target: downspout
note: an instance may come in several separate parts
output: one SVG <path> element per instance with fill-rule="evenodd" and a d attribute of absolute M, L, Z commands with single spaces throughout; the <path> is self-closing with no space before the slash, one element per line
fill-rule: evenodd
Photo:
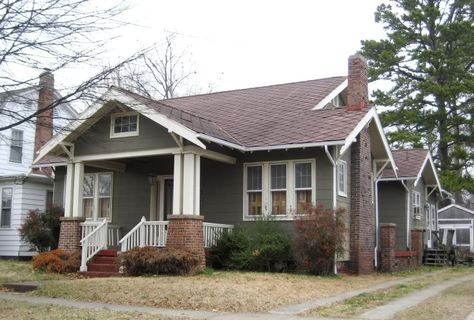
<path fill-rule="evenodd" d="M 333 206 L 334 218 L 336 218 L 336 211 L 337 201 L 336 196 L 337 198 L 337 193 L 336 186 L 337 188 L 336 179 L 336 161 L 337 161 L 330 153 L 328 149 L 328 146 L 324 146 L 324 149 L 327 156 L 332 165 L 333 185 L 333 197 L 332 195 L 333 201 Z M 334 274 L 338 274 L 337 265 L 337 261 L 336 252 L 334 255 Z"/>
<path fill-rule="evenodd" d="M 405 181 L 401 179 L 401 183 L 402 185 L 405 189 L 407 193 L 407 198 L 406 203 L 407 213 L 406 211 L 407 217 L 407 228 L 406 226 L 407 231 L 407 235 L 406 239 L 407 247 L 408 247 L 410 240 L 409 242 L 410 234 L 410 194 L 409 189 Z"/>

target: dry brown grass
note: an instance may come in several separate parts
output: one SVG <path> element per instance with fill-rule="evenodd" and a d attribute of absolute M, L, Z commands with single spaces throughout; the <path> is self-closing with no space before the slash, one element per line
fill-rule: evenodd
<path fill-rule="evenodd" d="M 52 305 L 39 305 L 13 301 L 1 300 L 0 309 L 1 319 L 10 320 L 26 319 L 35 320 L 61 320 L 65 319 L 74 320 L 88 320 L 92 319 L 97 320 L 113 319 L 128 320 L 138 319 L 141 320 L 165 320 L 178 319 L 149 314 L 137 313 L 116 312 L 102 309 L 103 310 L 88 310 Z"/>
<path fill-rule="evenodd" d="M 55 297 L 60 297 L 91 301 L 128 304 L 181 309 L 228 311 L 267 311 L 278 306 L 299 303 L 309 299 L 325 297 L 346 291 L 365 287 L 388 280 L 394 280 L 396 276 L 383 274 L 363 276 L 320 277 L 307 275 L 241 272 L 215 272 L 209 275 L 204 274 L 190 277 L 174 277 L 170 276 L 150 277 L 95 279 L 83 279 L 68 281 L 56 281 L 45 285 L 34 294 Z"/>
<path fill-rule="evenodd" d="M 430 320 L 434 319 L 441 320 L 464 320 L 470 312 L 474 311 L 474 281 L 470 281 L 441 293 L 440 295 L 435 298 L 431 299 L 427 302 L 398 314 L 395 318 L 397 320 L 407 320 L 411 319 L 426 320 Z"/>

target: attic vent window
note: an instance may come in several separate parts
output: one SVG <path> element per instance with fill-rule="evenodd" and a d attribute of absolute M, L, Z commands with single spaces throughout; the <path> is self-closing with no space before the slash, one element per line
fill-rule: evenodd
<path fill-rule="evenodd" d="M 134 112 L 126 113 L 112 114 L 111 119 L 111 124 L 110 137 L 113 138 L 124 137 L 137 136 L 139 133 L 139 115 Z"/>

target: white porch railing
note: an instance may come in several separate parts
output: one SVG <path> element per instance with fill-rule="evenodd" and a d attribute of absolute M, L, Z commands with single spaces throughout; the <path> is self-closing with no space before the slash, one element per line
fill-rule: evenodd
<path fill-rule="evenodd" d="M 164 247 L 166 246 L 168 221 L 146 221 L 145 217 L 142 217 L 141 221 L 128 233 L 119 241 L 122 253 L 136 247 L 143 247 L 147 246 Z M 233 229 L 234 225 L 210 223 L 204 222 L 203 225 L 204 248 L 208 248 L 216 244 L 216 242 L 224 232 L 229 232 Z"/>
<path fill-rule="evenodd" d="M 109 247 L 114 247 L 118 246 L 120 238 L 119 231 L 120 227 L 115 225 L 108 224 L 107 237 L 107 242 Z M 81 224 L 81 239 L 85 238 L 86 236 L 99 226 L 102 222 L 103 221 L 86 221 L 82 223 Z"/>
<path fill-rule="evenodd" d="M 142 217 L 141 221 L 126 235 L 119 241 L 121 247 L 121 251 L 124 252 L 136 247 L 143 247 L 148 246 L 163 247 L 166 245 L 167 233 L 167 229 L 168 221 L 146 221 L 145 217 Z"/>
<path fill-rule="evenodd" d="M 101 223 L 81 240 L 82 251 L 80 271 L 87 272 L 87 262 L 98 252 L 103 249 L 107 249 L 108 235 L 108 224 L 107 219 L 104 219 L 102 223 Z"/>
<path fill-rule="evenodd" d="M 231 232 L 231 231 L 234 227 L 233 225 L 225 224 L 210 223 L 205 222 L 204 221 L 203 226 L 204 247 L 209 248 L 216 244 L 217 240 L 221 237 L 224 232 Z"/>

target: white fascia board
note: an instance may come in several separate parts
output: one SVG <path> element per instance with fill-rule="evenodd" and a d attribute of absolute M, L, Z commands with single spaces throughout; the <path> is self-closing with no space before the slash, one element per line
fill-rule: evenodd
<path fill-rule="evenodd" d="M 236 158 L 214 151 L 210 150 L 206 150 L 195 146 L 189 145 L 183 147 L 183 153 L 193 153 L 205 158 L 221 162 L 230 164 L 234 164 L 237 162 Z"/>
<path fill-rule="evenodd" d="M 348 80 L 346 78 L 344 81 L 323 99 L 315 106 L 311 109 L 314 110 L 316 110 L 324 108 L 328 103 L 338 95 L 346 88 L 348 84 Z"/>
<path fill-rule="evenodd" d="M 200 147 L 206 150 L 206 147 L 197 137 L 198 134 L 194 131 L 177 122 L 172 120 L 167 117 L 152 110 L 145 105 L 139 102 L 131 97 L 116 90 L 112 88 L 113 99 L 118 101 L 122 103 L 146 117 L 168 129 L 169 133 L 173 132 L 179 135 Z"/>
<path fill-rule="evenodd" d="M 253 147 L 247 147 L 233 143 L 217 138 L 208 135 L 202 134 L 198 134 L 197 137 L 211 142 L 244 152 L 264 151 L 277 150 L 304 148 L 319 147 L 337 145 L 343 145 L 345 142 L 345 140 L 339 140 L 319 142 L 309 143 L 289 144 L 277 145 L 273 145 Z"/>
<path fill-rule="evenodd" d="M 439 190 L 442 190 L 441 186 L 436 170 L 435 166 L 430 153 L 431 152 L 427 151 L 427 155 L 423 163 L 417 176 L 417 178 L 415 182 L 415 186 L 416 186 L 422 176 L 422 174 L 426 165 L 429 163 L 431 169 L 434 175 L 436 182 L 436 184 Z"/>
<path fill-rule="evenodd" d="M 383 178 L 377 179 L 380 181 L 395 181 L 412 180 L 416 180 L 416 177 L 393 177 L 389 178 Z"/>
<path fill-rule="evenodd" d="M 466 212 L 474 215 L 474 211 L 471 210 L 467 208 L 460 206 L 456 204 L 453 204 L 449 205 L 440 209 L 438 209 L 438 213 L 442 212 L 454 207 L 455 208 L 457 208 Z M 460 217 L 459 220 L 462 220 Z"/>
<path fill-rule="evenodd" d="M 91 117 L 105 105 L 105 101 L 112 100 L 113 94 L 110 90 L 105 93 L 99 98 L 90 106 L 79 115 L 77 119 L 71 122 L 67 127 L 62 130 L 56 135 L 51 138 L 40 150 L 33 163 L 37 162 L 51 151 L 59 144 L 64 141 L 67 137 L 81 125 L 87 121 L 91 121 Z"/>
<path fill-rule="evenodd" d="M 55 148 L 58 144 L 62 142 L 75 130 L 84 123 L 91 120 L 92 116 L 103 107 L 104 107 L 107 101 L 115 100 L 122 103 L 146 117 L 168 129 L 170 133 L 173 132 L 192 142 L 205 150 L 206 146 L 197 138 L 197 133 L 174 121 L 169 119 L 163 115 L 156 113 L 134 99 L 113 88 L 105 93 L 83 112 L 79 115 L 79 119 L 72 121 L 67 130 L 63 130 L 46 143 L 41 149 L 37 157 L 35 158 L 34 163 L 46 155 Z"/>
<path fill-rule="evenodd" d="M 394 170 L 396 176 L 398 177 L 396 165 L 392 154 L 387 140 L 385 135 L 379 118 L 376 111 L 376 107 L 372 107 L 361 120 L 350 134 L 346 137 L 344 145 L 340 151 L 340 155 L 347 151 L 363 128 L 373 119 L 379 132 L 385 149 L 389 160 Z"/>
<path fill-rule="evenodd" d="M 136 151 L 130 151 L 114 153 L 96 154 L 80 156 L 74 157 L 74 161 L 78 162 L 89 161 L 109 160 L 116 159 L 128 158 L 141 157 L 163 155 L 170 155 L 180 153 L 183 151 L 177 147 L 175 148 L 169 148 L 155 149 Z"/>
<path fill-rule="evenodd" d="M 419 171 L 417 175 L 417 178 L 414 184 L 414 186 L 418 186 L 417 185 L 419 181 L 422 176 L 422 174 L 427 162 L 429 159 L 429 152 L 427 152 L 427 155 L 424 160 L 422 166 L 421 166 Z"/>

